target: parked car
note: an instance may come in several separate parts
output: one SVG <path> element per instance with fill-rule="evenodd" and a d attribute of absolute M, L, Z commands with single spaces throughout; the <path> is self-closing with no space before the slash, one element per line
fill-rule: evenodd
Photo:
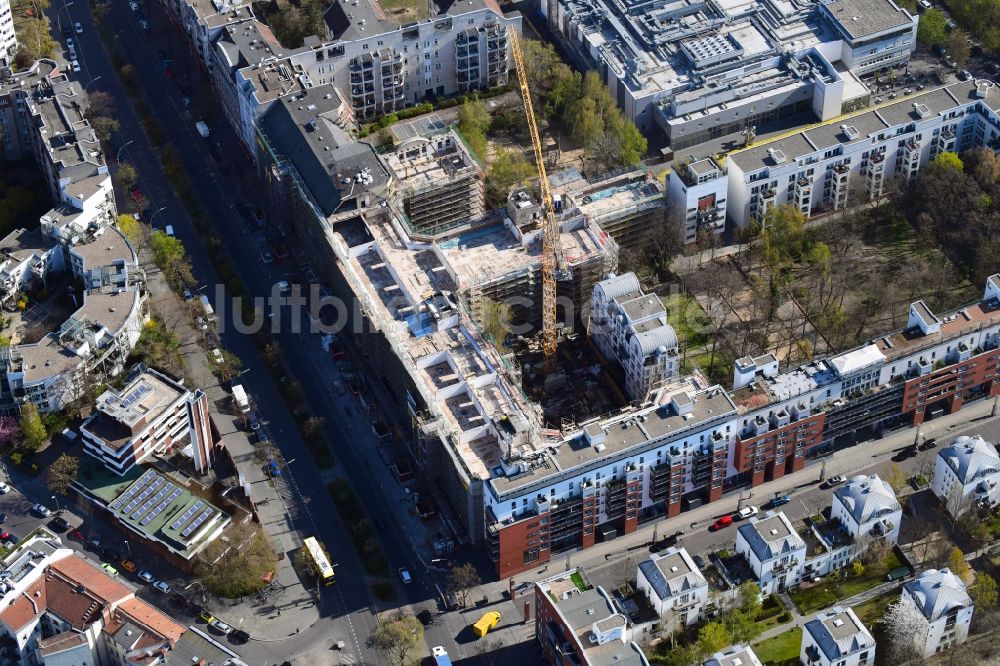
<path fill-rule="evenodd" d="M 237 630 L 230 634 L 230 639 L 234 642 L 241 644 L 248 642 L 250 638 L 250 634 L 243 630 Z"/>
<path fill-rule="evenodd" d="M 204 318 L 200 316 L 196 318 L 196 325 L 199 330 L 206 331 L 208 327 L 207 328 L 207 323 Z"/>
<path fill-rule="evenodd" d="M 99 552 L 101 548 L 102 542 L 99 538 L 94 537 L 90 539 L 86 542 L 86 546 L 91 549 L 95 551 Z"/>
<path fill-rule="evenodd" d="M 78 34 L 82 34 L 84 30 L 82 25 L 80 22 L 76 22 L 74 25 L 76 33 Z"/>
<path fill-rule="evenodd" d="M 69 531 L 68 536 L 71 539 L 83 542 L 86 538 L 84 533 L 78 529 L 75 528 Z"/>
<path fill-rule="evenodd" d="M 156 581 L 152 586 L 159 591 L 163 593 L 169 593 L 171 589 L 169 584 L 164 581 Z"/>
<path fill-rule="evenodd" d="M 121 556 L 119 552 L 115 549 L 110 547 L 104 547 L 101 551 L 102 558 L 110 562 L 116 562 L 121 560 Z"/>
<path fill-rule="evenodd" d="M 0 524 L 4 523 L 6 521 L 7 515 L 5 512 L 0 512 Z"/>
<path fill-rule="evenodd" d="M 272 254 L 269 250 L 262 251 L 260 256 L 262 263 L 266 264 L 270 264 L 274 262 L 274 258 Z"/>
<path fill-rule="evenodd" d="M 132 561 L 128 559 L 123 559 L 125 560 L 121 560 L 121 568 L 130 573 L 134 573 L 138 571 L 137 565 Z"/>
<path fill-rule="evenodd" d="M 404 584 L 410 584 L 413 582 L 412 575 L 406 567 L 403 567 L 398 570 L 399 577 Z"/>
<path fill-rule="evenodd" d="M 279 294 L 283 294 L 290 291 L 291 287 L 290 282 L 283 280 L 276 282 L 274 286 L 278 289 Z"/>
<path fill-rule="evenodd" d="M 771 499 L 767 504 L 767 508 L 773 509 L 786 504 L 790 502 L 791 500 L 790 496 L 786 495 L 780 495 Z"/>
<path fill-rule="evenodd" d="M 147 570 L 141 570 L 138 574 L 138 578 L 144 582 L 148 584 L 155 582 L 155 577 L 152 573 Z"/>
<path fill-rule="evenodd" d="M 117 569 L 108 563 L 105 563 L 100 566 L 107 574 L 113 577 L 118 577 L 119 573 Z"/>
<path fill-rule="evenodd" d="M 133 12 L 137 12 L 139 10 L 139 6 L 136 1 L 132 1 L 128 3 L 130 7 Z"/>
<path fill-rule="evenodd" d="M 233 631 L 232 627 L 226 623 L 216 618 L 209 623 L 209 626 L 217 632 L 222 634 L 227 635 Z"/>
<path fill-rule="evenodd" d="M 732 516 L 727 514 L 718 518 L 712 525 L 711 528 L 714 531 L 720 530 L 732 525 L 733 521 Z"/>
<path fill-rule="evenodd" d="M 51 511 L 44 505 L 40 503 L 37 503 L 31 506 L 31 512 L 43 518 L 47 518 L 51 515 Z"/>
<path fill-rule="evenodd" d="M 207 623 L 210 623 L 215 620 L 214 616 L 211 612 L 206 609 L 203 609 L 198 616 L 201 620 Z"/>
<path fill-rule="evenodd" d="M 829 478 L 827 482 L 827 487 L 831 488 L 841 484 L 846 481 L 846 477 L 842 475 L 836 475 Z"/>
<path fill-rule="evenodd" d="M 756 506 L 746 506 L 741 508 L 737 514 L 738 518 L 742 520 L 748 519 L 758 514 L 759 510 Z"/>
<path fill-rule="evenodd" d="M 4 494 L 8 493 L 11 489 L 9 485 L 5 483 L 1 482 L 0 483 L 0 494 Z"/>
<path fill-rule="evenodd" d="M 62 516 L 57 516 L 50 521 L 49 525 L 54 529 L 58 531 L 63 531 L 69 529 L 69 523 Z"/>

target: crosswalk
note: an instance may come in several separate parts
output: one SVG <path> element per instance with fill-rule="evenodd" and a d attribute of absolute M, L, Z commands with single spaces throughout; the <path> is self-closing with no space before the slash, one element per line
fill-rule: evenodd
<path fill-rule="evenodd" d="M 342 653 L 340 656 L 340 664 L 345 665 L 352 665 L 360 662 L 356 661 L 355 656 L 351 653 Z"/>

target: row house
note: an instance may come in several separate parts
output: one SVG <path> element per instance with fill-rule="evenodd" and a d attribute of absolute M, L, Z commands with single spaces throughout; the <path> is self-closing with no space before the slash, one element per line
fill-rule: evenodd
<path fill-rule="evenodd" d="M 922 628 L 914 627 L 914 642 L 919 652 L 925 659 L 950 648 L 965 642 L 968 636 L 974 609 L 972 600 L 962 579 L 947 568 L 926 570 L 914 579 L 904 584 L 901 595 L 901 602 L 916 608 L 927 622 Z"/>
<path fill-rule="evenodd" d="M 1000 504 L 1000 457 L 995 446 L 978 435 L 959 437 L 948 446 L 940 450 L 936 456 L 932 491 L 941 501 L 954 519 L 974 508 L 993 508 Z"/>

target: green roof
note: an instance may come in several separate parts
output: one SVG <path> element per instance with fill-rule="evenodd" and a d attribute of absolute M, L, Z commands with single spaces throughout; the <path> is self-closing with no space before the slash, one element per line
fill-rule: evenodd
<path fill-rule="evenodd" d="M 121 477 L 86 455 L 80 462 L 80 468 L 76 483 L 81 486 L 120 521 L 147 539 L 160 542 L 183 557 L 189 559 L 204 545 L 220 523 L 224 526 L 230 520 L 229 516 L 209 502 L 191 493 L 177 480 L 150 467 L 135 466 Z"/>

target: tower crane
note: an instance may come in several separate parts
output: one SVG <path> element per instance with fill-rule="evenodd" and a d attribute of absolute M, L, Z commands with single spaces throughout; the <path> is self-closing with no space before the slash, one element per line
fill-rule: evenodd
<path fill-rule="evenodd" d="M 568 274 L 559 239 L 559 228 L 555 213 L 553 199 L 544 163 L 541 143 L 525 68 L 519 37 L 515 29 L 511 26 L 508 31 L 519 84 L 520 92 L 530 133 L 539 182 L 543 212 L 542 257 L 542 319 L 541 344 L 546 375 L 555 369 L 557 341 L 557 280 Z"/>

